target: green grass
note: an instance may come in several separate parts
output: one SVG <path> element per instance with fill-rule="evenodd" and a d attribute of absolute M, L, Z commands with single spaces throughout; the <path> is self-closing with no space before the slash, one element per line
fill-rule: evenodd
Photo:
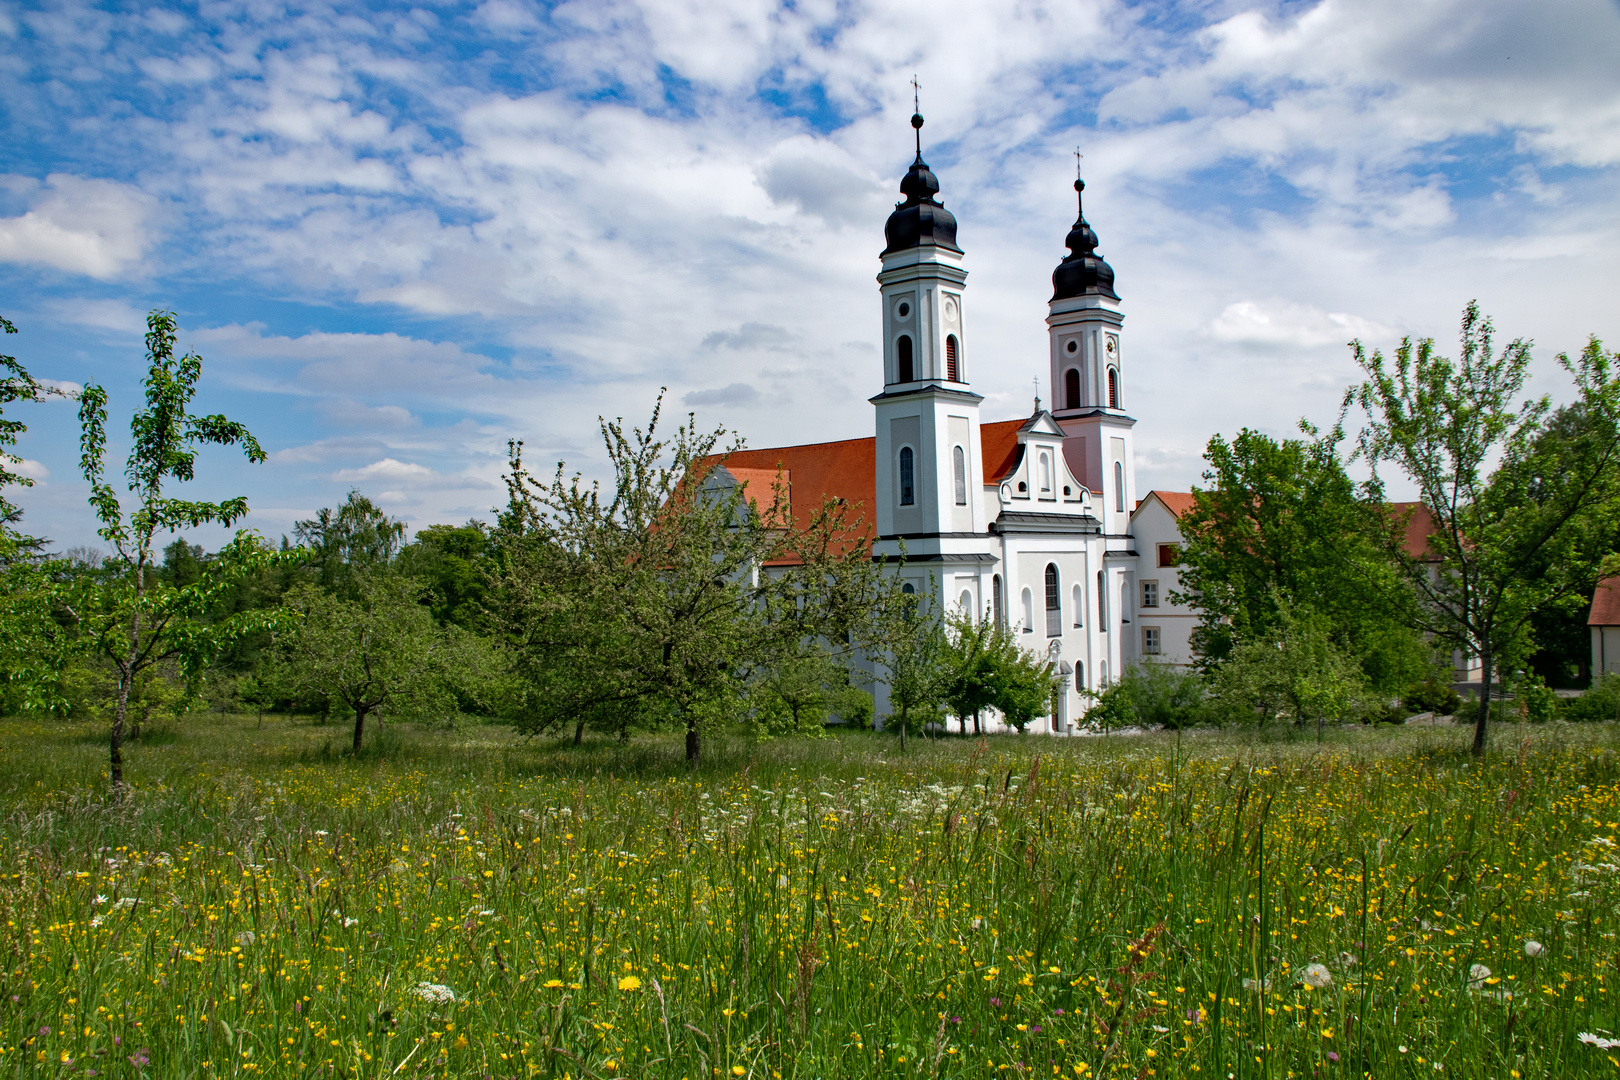
<path fill-rule="evenodd" d="M 711 739 L 703 769 L 688 775 L 676 739 L 559 747 L 488 727 L 446 732 L 391 726 L 357 759 L 343 753 L 344 727 L 207 715 L 129 749 L 127 796 L 109 799 L 100 729 L 24 721 L 0 722 L 0 900 L 6 928 L 0 1070 L 27 1076 L 447 1076 L 856 1077 L 860 1076 L 1535 1077 L 1610 1074 L 1620 1056 L 1577 1038 L 1618 1032 L 1620 731 L 1611 726 L 1503 728 L 1483 764 L 1460 752 L 1468 732 L 1443 728 L 1333 731 L 1325 742 L 1226 734 L 1055 741 L 1032 737 L 912 743 L 862 733 L 814 742 Z"/>

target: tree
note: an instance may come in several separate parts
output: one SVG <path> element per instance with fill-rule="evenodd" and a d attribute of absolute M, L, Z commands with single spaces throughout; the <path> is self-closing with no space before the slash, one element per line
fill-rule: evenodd
<path fill-rule="evenodd" d="M 494 669 L 488 650 L 476 638 L 457 627 L 437 627 L 429 609 L 420 602 L 416 584 L 392 574 L 375 574 L 353 579 L 354 599 L 333 595 L 307 582 L 288 593 L 287 607 L 291 615 L 286 632 L 277 642 L 278 677 L 288 689 L 310 691 L 346 707 L 354 717 L 352 750 L 360 751 L 367 718 L 386 709 L 397 716 L 418 719 L 442 719 L 458 713 L 458 697 L 488 693 Z"/>
<path fill-rule="evenodd" d="M 1516 339 L 1498 354 L 1493 347 L 1494 328 L 1471 301 L 1462 315 L 1460 362 L 1437 355 L 1432 339 L 1404 339 L 1389 362 L 1376 350 L 1369 358 L 1359 340 L 1351 348 L 1367 379 L 1346 392 L 1345 409 L 1358 404 L 1367 418 L 1357 446 L 1372 468 L 1374 492 L 1381 492 L 1377 466 L 1392 461 L 1417 487 L 1430 521 L 1428 554 L 1438 565 L 1413 555 L 1394 542 L 1395 529 L 1382 532 L 1386 548 L 1420 599 L 1413 609 L 1414 624 L 1438 640 L 1480 656 L 1483 694 L 1471 748 L 1477 756 L 1485 751 L 1491 685 L 1504 658 L 1519 658 L 1527 647 L 1527 630 L 1535 614 L 1575 593 L 1590 595 L 1620 524 L 1620 380 L 1595 336 L 1575 361 L 1560 353 L 1556 360 L 1571 377 L 1584 422 L 1566 435 L 1549 438 L 1547 397 L 1518 401 L 1528 374 L 1530 343 Z"/>
<path fill-rule="evenodd" d="M 491 569 L 491 543 L 489 527 L 483 522 L 472 520 L 461 526 L 433 525 L 419 531 L 412 542 L 402 547 L 394 564 L 401 575 L 418 578 L 427 591 L 427 602 L 440 624 L 453 623 L 469 630 L 478 630 L 484 627 Z"/>
<path fill-rule="evenodd" d="M 195 583 L 181 587 L 164 584 L 157 573 L 154 539 L 158 533 L 214 523 L 230 526 L 249 512 L 245 496 L 214 503 L 189 501 L 165 495 L 165 485 L 193 480 L 198 451 L 203 445 L 240 446 L 250 462 L 262 462 L 266 454 L 244 426 L 221 415 L 193 416 L 188 410 L 201 374 L 202 358 L 191 353 L 175 358 L 176 319 L 172 313 L 155 309 L 148 317 L 145 404 L 131 419 L 132 444 L 124 475 L 136 504 L 128 517 L 105 472 L 107 393 L 97 384 L 87 384 L 80 397 L 81 469 L 91 486 L 90 503 L 102 525 L 97 533 L 114 548 L 97 577 L 85 579 L 71 611 L 89 648 L 109 658 L 116 671 L 114 710 L 109 740 L 111 785 L 123 785 L 122 751 L 129 696 L 138 678 L 150 667 L 173 660 L 188 679 L 200 673 L 226 644 L 244 634 L 269 625 L 274 618 L 267 612 L 249 612 L 210 622 L 203 621 L 236 582 L 263 569 L 277 558 L 250 534 L 240 531 Z"/>
<path fill-rule="evenodd" d="M 1367 681 L 1351 652 L 1332 638 L 1325 619 L 1317 612 L 1297 611 L 1284 601 L 1279 603 L 1277 623 L 1263 636 L 1247 638 L 1237 644 L 1228 659 L 1212 676 L 1213 696 L 1234 718 L 1258 718 L 1260 726 L 1279 714 L 1289 714 L 1296 728 L 1315 721 L 1319 741 L 1324 723 L 1343 720 L 1372 706 Z"/>
<path fill-rule="evenodd" d="M 819 639 L 809 639 L 798 654 L 785 656 L 759 672 L 749 695 L 754 731 L 764 737 L 788 734 L 819 734 L 830 715 L 862 724 L 871 717 L 871 697 L 859 685 L 844 657 L 835 653 Z"/>
<path fill-rule="evenodd" d="M 891 712 L 887 722 L 898 725 L 903 750 L 910 732 L 926 730 L 927 725 L 940 720 L 940 708 L 947 694 L 945 658 L 947 646 L 944 630 L 935 611 L 919 610 L 916 595 L 900 592 L 897 577 L 875 610 L 876 616 L 869 625 L 873 634 L 866 648 L 869 653 L 882 658 L 889 695 Z"/>
<path fill-rule="evenodd" d="M 358 491 L 351 490 L 344 503 L 335 510 L 323 507 L 314 518 L 295 522 L 294 536 L 311 551 L 310 561 L 316 570 L 318 583 L 326 591 L 354 598 L 362 588 L 361 579 L 371 571 L 389 566 L 399 551 L 406 533 L 405 522 L 392 518 Z"/>
<path fill-rule="evenodd" d="M 1204 456 L 1210 467 L 1202 474 L 1211 486 L 1193 491 L 1194 506 L 1181 516 L 1180 590 L 1172 599 L 1197 607 L 1201 618 L 1192 640 L 1205 671 L 1214 669 L 1241 641 L 1262 639 L 1281 623 L 1283 606 L 1321 613 L 1334 633 L 1349 641 L 1369 677 L 1384 690 L 1396 693 L 1431 669 L 1431 652 L 1408 628 L 1412 597 L 1375 535 L 1388 525 L 1381 504 L 1367 500 L 1347 474 L 1338 450 L 1339 431 L 1324 435 L 1302 423 L 1307 438 L 1278 441 L 1244 428 L 1230 444 L 1218 434 L 1209 441 Z"/>
<path fill-rule="evenodd" d="M 15 530 L 21 511 L 7 498 L 9 486 L 30 487 L 34 480 L 11 469 L 21 461 L 8 450 L 26 430 L 25 422 L 4 417 L 4 407 L 15 402 L 38 402 L 59 391 L 37 382 L 13 356 L 0 355 L 0 677 L 4 678 L 0 707 L 43 712 L 63 705 L 60 683 L 66 640 L 54 616 L 61 607 L 60 584 L 52 567 L 41 556 L 42 543 Z M 0 316 L 0 332 L 10 335 L 19 332 L 10 321 Z"/>
<path fill-rule="evenodd" d="M 697 764 L 703 724 L 721 702 L 735 700 L 748 682 L 818 639 L 839 652 L 868 613 L 879 584 L 867 538 L 832 499 L 795 509 L 780 478 L 769 490 L 747 491 L 718 471 L 727 451 L 716 451 L 725 432 L 700 433 L 690 418 L 667 442 L 658 434 L 662 397 L 645 431 L 602 420 L 601 431 L 615 478 L 608 492 L 559 467 L 550 485 L 537 481 L 522 463 L 520 443 L 511 445 L 508 505 L 495 531 L 495 622 L 528 686 L 518 725 L 526 731 L 550 730 L 605 709 L 634 710 L 648 723 L 676 722 L 685 728 L 688 762 Z"/>
<path fill-rule="evenodd" d="M 996 708 L 1007 722 L 1022 731 L 1033 718 L 1046 714 L 1057 678 L 1048 662 L 1022 649 L 1015 633 L 988 616 L 975 620 L 972 611 L 957 611 L 944 620 L 945 635 L 941 655 L 943 678 L 942 700 L 958 716 L 965 732 L 966 718 L 972 715 L 976 732 L 981 731 L 980 713 L 987 708 Z"/>

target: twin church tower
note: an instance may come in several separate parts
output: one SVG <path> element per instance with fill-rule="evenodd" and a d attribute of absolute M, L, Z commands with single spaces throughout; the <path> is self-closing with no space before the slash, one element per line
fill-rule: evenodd
<path fill-rule="evenodd" d="M 1126 411 L 1120 307 L 1112 269 L 1097 252 L 1098 238 L 1081 211 L 1065 241 L 1068 252 L 1055 269 L 1046 322 L 1049 329 L 1048 383 L 1056 400 L 1023 418 L 983 423 L 972 383 L 977 364 L 1017 364 L 993 343 L 972 337 L 965 296 L 967 276 L 955 218 L 939 199 L 940 183 L 920 154 L 921 115 L 913 115 L 917 154 L 899 187 L 903 197 L 887 220 L 879 276 L 883 345 L 883 390 L 874 397 L 874 438 L 735 452 L 724 467 L 741 484 L 758 469 L 783 471 L 796 511 L 818 507 L 823 495 L 842 497 L 875 530 L 874 557 L 895 560 L 907 590 L 1015 627 L 1025 647 L 1040 652 L 1065 676 L 1065 688 L 1037 728 L 1067 734 L 1085 708 L 1083 692 L 1094 692 L 1139 656 L 1167 651 L 1191 626 L 1164 626 L 1177 617 L 1162 599 L 1173 585 L 1174 512 L 1151 515 L 1145 524 L 1164 537 L 1139 537 L 1131 417 Z M 879 719 L 888 712 L 882 680 L 875 687 Z M 1155 552 L 1165 552 L 1164 569 L 1142 570 Z"/>

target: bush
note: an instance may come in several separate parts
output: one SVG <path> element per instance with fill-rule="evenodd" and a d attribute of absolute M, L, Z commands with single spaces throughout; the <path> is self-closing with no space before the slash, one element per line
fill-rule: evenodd
<path fill-rule="evenodd" d="M 1557 711 L 1558 698 L 1555 692 L 1537 675 L 1527 674 L 1520 681 L 1518 692 L 1517 713 L 1520 720 L 1535 723 L 1544 723 L 1553 719 Z"/>
<path fill-rule="evenodd" d="M 1462 697 L 1448 684 L 1432 677 L 1424 681 L 1412 684 L 1402 698 L 1402 704 L 1412 712 L 1431 712 L 1437 715 L 1455 715 L 1462 704 Z"/>
<path fill-rule="evenodd" d="M 1596 722 L 1620 720 L 1620 674 L 1610 674 L 1594 681 L 1593 686 L 1578 698 L 1568 699 L 1563 710 L 1565 719 L 1578 722 Z"/>
<path fill-rule="evenodd" d="M 1102 691 L 1095 704 L 1085 714 L 1085 721 L 1106 730 L 1132 725 L 1178 729 L 1198 723 L 1206 718 L 1207 708 L 1203 680 L 1196 674 L 1163 661 L 1143 660 L 1130 667 L 1122 678 Z"/>
<path fill-rule="evenodd" d="M 1371 710 L 1365 719 L 1369 722 L 1377 724 L 1404 724 L 1410 714 L 1410 709 L 1402 702 L 1391 702 L 1382 707 Z"/>

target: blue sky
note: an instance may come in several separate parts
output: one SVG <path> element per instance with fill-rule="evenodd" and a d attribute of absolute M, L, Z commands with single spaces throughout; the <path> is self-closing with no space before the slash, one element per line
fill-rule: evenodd
<path fill-rule="evenodd" d="M 1146 486 L 1186 489 L 1208 436 L 1248 426 L 1286 435 L 1301 415 L 1330 422 L 1353 371 L 1344 343 L 1353 336 L 1387 349 L 1405 332 L 1452 340 L 1461 306 L 1476 296 L 1507 337 L 1533 337 L 1542 385 L 1557 394 L 1552 354 L 1580 349 L 1589 333 L 1620 342 L 1614 293 L 1620 281 L 1620 7 L 1615 0 L 1235 3 L 614 0 L 377 5 L 0 3 L 0 310 L 23 330 L 5 343 L 38 377 L 108 386 L 119 431 L 138 399 L 144 312 L 169 306 L 205 363 L 200 407 L 244 420 L 272 453 L 259 467 L 210 451 L 192 497 L 250 496 L 253 526 L 274 537 L 355 486 L 416 526 L 486 515 L 500 501 L 506 440 L 523 438 L 530 460 L 597 470 L 596 416 L 646 417 L 657 392 L 759 446 L 869 434 L 879 371 L 876 275 L 883 222 L 910 154 L 911 76 L 921 80 L 925 146 L 968 252 L 967 345 L 986 420 L 1023 415 L 1045 365 L 1045 299 L 1073 212 L 1073 148 L 1085 151 L 1088 211 L 1124 296 L 1126 385 Z M 96 542 L 77 470 L 73 409 L 61 403 L 27 410 L 25 526 L 66 546 Z"/>

